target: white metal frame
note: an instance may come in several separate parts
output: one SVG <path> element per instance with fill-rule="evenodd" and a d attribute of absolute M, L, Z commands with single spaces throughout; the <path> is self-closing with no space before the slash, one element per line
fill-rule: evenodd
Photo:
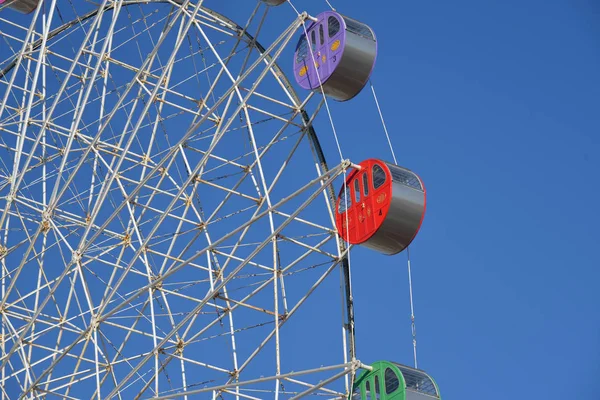
<path fill-rule="evenodd" d="M 258 0 L 243 28 L 199 1 L 103 1 L 98 5 L 60 0 L 47 0 L 31 15 L 13 20 L 14 14 L 0 8 L 0 50 L 0 78 L 0 240 L 1 276 L 0 399 L 49 397 L 72 398 L 186 398 L 192 394 L 212 393 L 213 398 L 294 398 L 315 394 L 331 397 L 348 396 L 351 378 L 361 365 L 355 358 L 352 301 L 346 249 L 334 228 L 332 182 L 353 164 L 346 160 L 329 169 L 311 123 L 324 103 L 310 93 L 300 99 L 276 62 L 310 16 L 301 14 L 265 49 L 256 40 L 268 18 L 269 8 Z M 324 367 L 315 353 L 313 368 L 292 372 L 281 347 L 288 344 L 282 330 L 336 268 L 341 274 L 342 305 L 334 294 L 328 297 L 343 310 L 340 364 Z M 212 378 L 198 388 L 198 370 Z M 204 342 L 211 343 L 210 356 L 199 351 Z M 261 330 L 248 342 L 247 330 Z M 201 88 L 197 95 L 188 88 L 195 84 Z M 315 158 L 304 157 L 306 146 Z"/>

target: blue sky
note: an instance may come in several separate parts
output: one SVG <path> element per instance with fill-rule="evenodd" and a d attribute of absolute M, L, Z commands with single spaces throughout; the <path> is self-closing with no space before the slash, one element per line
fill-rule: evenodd
<path fill-rule="evenodd" d="M 512 396 L 525 399 L 566 399 L 597 400 L 600 392 L 600 294 L 599 247 L 600 161 L 600 5 L 592 0 L 552 1 L 409 1 L 367 2 L 355 0 L 330 0 L 342 13 L 365 22 L 375 30 L 379 40 L 379 57 L 372 77 L 400 164 L 420 174 L 428 191 L 428 209 L 422 229 L 411 248 L 417 324 L 419 365 L 437 380 L 444 399 L 494 400 Z M 352 254 L 358 357 L 365 363 L 386 359 L 411 365 L 412 349 L 405 253 L 390 258 L 359 247 Z M 345 157 L 357 162 L 372 157 L 392 159 L 369 88 L 350 102 L 329 103 Z M 322 334 L 311 326 L 339 334 L 340 313 L 310 313 L 339 300 L 339 292 L 320 290 L 297 320 L 299 338 L 318 338 Z M 314 343 L 314 354 L 285 353 L 284 369 L 294 361 L 310 367 L 340 361 L 341 348 L 323 340 Z M 295 16 L 287 4 L 270 13 L 263 44 L 284 30 Z M 323 112 L 314 123 L 332 167 L 339 161 L 327 115 Z M 248 9 L 218 0 L 206 0 L 207 6 L 218 8 L 242 25 L 248 17 Z M 314 15 L 326 9 L 326 2 L 293 0 L 295 6 Z M 291 77 L 293 42 L 280 62 Z M 337 286 L 337 275 L 327 287 Z"/>
<path fill-rule="evenodd" d="M 374 7 L 358 1 L 333 1 L 340 12 L 360 19 L 374 27 L 379 39 L 379 57 L 373 79 L 400 163 L 421 175 L 428 190 L 428 208 L 423 227 L 412 247 L 419 359 L 419 366 L 434 375 L 445 399 L 503 399 L 507 396 L 542 399 L 597 399 L 600 392 L 600 297 L 599 214 L 600 132 L 600 6 L 594 1 L 460 1 L 374 2 Z M 352 255 L 359 358 L 365 362 L 387 358 L 410 365 L 412 358 L 406 264 L 406 254 L 387 257 L 359 248 Z M 357 160 L 372 157 L 390 158 L 371 93 L 366 90 L 352 102 L 334 104 L 332 109 L 345 157 Z M 326 135 L 327 123 L 323 118 L 320 133 Z"/>

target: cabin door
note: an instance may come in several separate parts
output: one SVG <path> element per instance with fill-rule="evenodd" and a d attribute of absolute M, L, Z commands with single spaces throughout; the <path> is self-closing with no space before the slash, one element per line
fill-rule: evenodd
<path fill-rule="evenodd" d="M 329 60 L 328 63 L 328 67 L 332 72 L 336 67 L 340 60 L 341 54 L 343 49 L 342 42 L 343 37 L 341 29 L 340 22 L 336 17 L 330 16 L 327 20 L 327 25 L 325 30 L 327 46 L 327 52 Z"/>
<path fill-rule="evenodd" d="M 386 392 L 382 388 L 380 376 L 380 372 L 376 371 L 369 379 L 368 384 L 370 390 L 366 391 L 367 397 L 365 397 L 369 400 L 385 400 L 385 396 L 382 394 Z"/>
<path fill-rule="evenodd" d="M 372 194 L 373 190 L 371 185 L 370 172 L 368 169 L 360 174 L 362 194 L 363 194 L 360 205 L 362 213 L 364 218 L 363 227 L 363 240 L 367 240 L 370 235 L 374 232 L 375 224 L 373 208 L 373 198 Z"/>
<path fill-rule="evenodd" d="M 316 40 L 314 56 L 316 64 L 316 68 L 319 74 L 321 80 L 320 84 L 328 75 L 329 68 L 328 61 L 327 52 L 328 48 L 327 44 L 326 27 L 326 21 L 324 20 L 317 24 L 313 30 L 315 34 L 315 42 Z"/>
<path fill-rule="evenodd" d="M 371 195 L 374 219 L 373 220 L 375 226 L 380 226 L 385 218 L 387 213 L 388 205 L 391 200 L 388 194 L 392 192 L 389 187 L 391 184 L 391 177 L 388 177 L 384 169 L 378 164 L 374 164 L 372 170 L 371 181 L 373 190 Z"/>
<path fill-rule="evenodd" d="M 353 207 L 356 218 L 355 222 L 356 228 L 356 240 L 360 242 L 365 241 L 370 231 L 370 226 L 372 230 L 371 218 L 368 217 L 371 209 L 368 205 L 368 192 L 369 188 L 364 186 L 364 180 L 365 172 L 357 174 L 352 183 L 352 185 L 354 192 L 354 202 Z"/>
<path fill-rule="evenodd" d="M 360 192 L 359 188 L 356 183 L 356 179 L 352 179 L 346 189 L 349 197 L 349 207 L 347 213 L 348 217 L 348 228 L 349 237 L 351 242 L 355 242 L 360 236 L 359 218 L 358 209 L 359 211 Z"/>

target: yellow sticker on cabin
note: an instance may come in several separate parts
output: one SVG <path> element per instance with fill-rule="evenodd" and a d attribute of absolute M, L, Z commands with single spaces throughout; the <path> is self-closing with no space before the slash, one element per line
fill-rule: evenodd
<path fill-rule="evenodd" d="M 307 66 L 303 66 L 300 70 L 299 72 L 299 76 L 301 77 L 305 76 L 308 70 Z"/>
<path fill-rule="evenodd" d="M 338 49 L 341 43 L 340 40 L 336 40 L 331 46 L 331 50 L 334 51 Z"/>

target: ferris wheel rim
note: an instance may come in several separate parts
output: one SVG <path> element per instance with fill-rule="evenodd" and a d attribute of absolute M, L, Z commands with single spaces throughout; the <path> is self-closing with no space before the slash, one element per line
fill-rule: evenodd
<path fill-rule="evenodd" d="M 308 131 L 308 138 L 313 147 L 314 153 L 325 173 L 331 170 L 327 166 L 324 152 L 323 152 L 317 135 L 310 119 L 305 109 L 301 109 L 301 117 L 305 124 Z M 287 89 L 290 95 L 294 96 L 295 101 L 299 103 L 299 97 L 290 82 L 286 74 L 285 75 L 275 60 L 271 68 L 281 74 L 277 74 L 279 78 L 285 81 Z M 58 35 L 82 20 L 80 19 L 66 24 L 53 31 L 54 35 Z M 240 26 L 236 24 L 229 18 L 208 8 L 202 7 L 204 9 L 213 13 L 223 20 L 229 21 L 239 30 L 244 30 Z M 257 41 L 246 31 L 244 31 L 245 35 L 254 43 L 259 52 L 264 53 L 266 49 Z M 122 5 L 147 4 L 147 1 L 133 1 Z M 97 14 L 100 10 L 96 9 L 86 18 L 90 18 Z M 169 3 L 171 2 L 158 0 L 151 3 Z M 7 70 L 2 72 L 2 76 L 9 72 L 14 66 Z M 114 7 L 113 2 L 104 9 L 109 9 Z M 342 242 L 338 241 L 338 246 L 344 248 Z M 266 56 L 270 59 L 270 54 Z M 334 190 L 330 186 L 328 189 Z M 20 57 L 18 53 L 16 57 Z"/>

